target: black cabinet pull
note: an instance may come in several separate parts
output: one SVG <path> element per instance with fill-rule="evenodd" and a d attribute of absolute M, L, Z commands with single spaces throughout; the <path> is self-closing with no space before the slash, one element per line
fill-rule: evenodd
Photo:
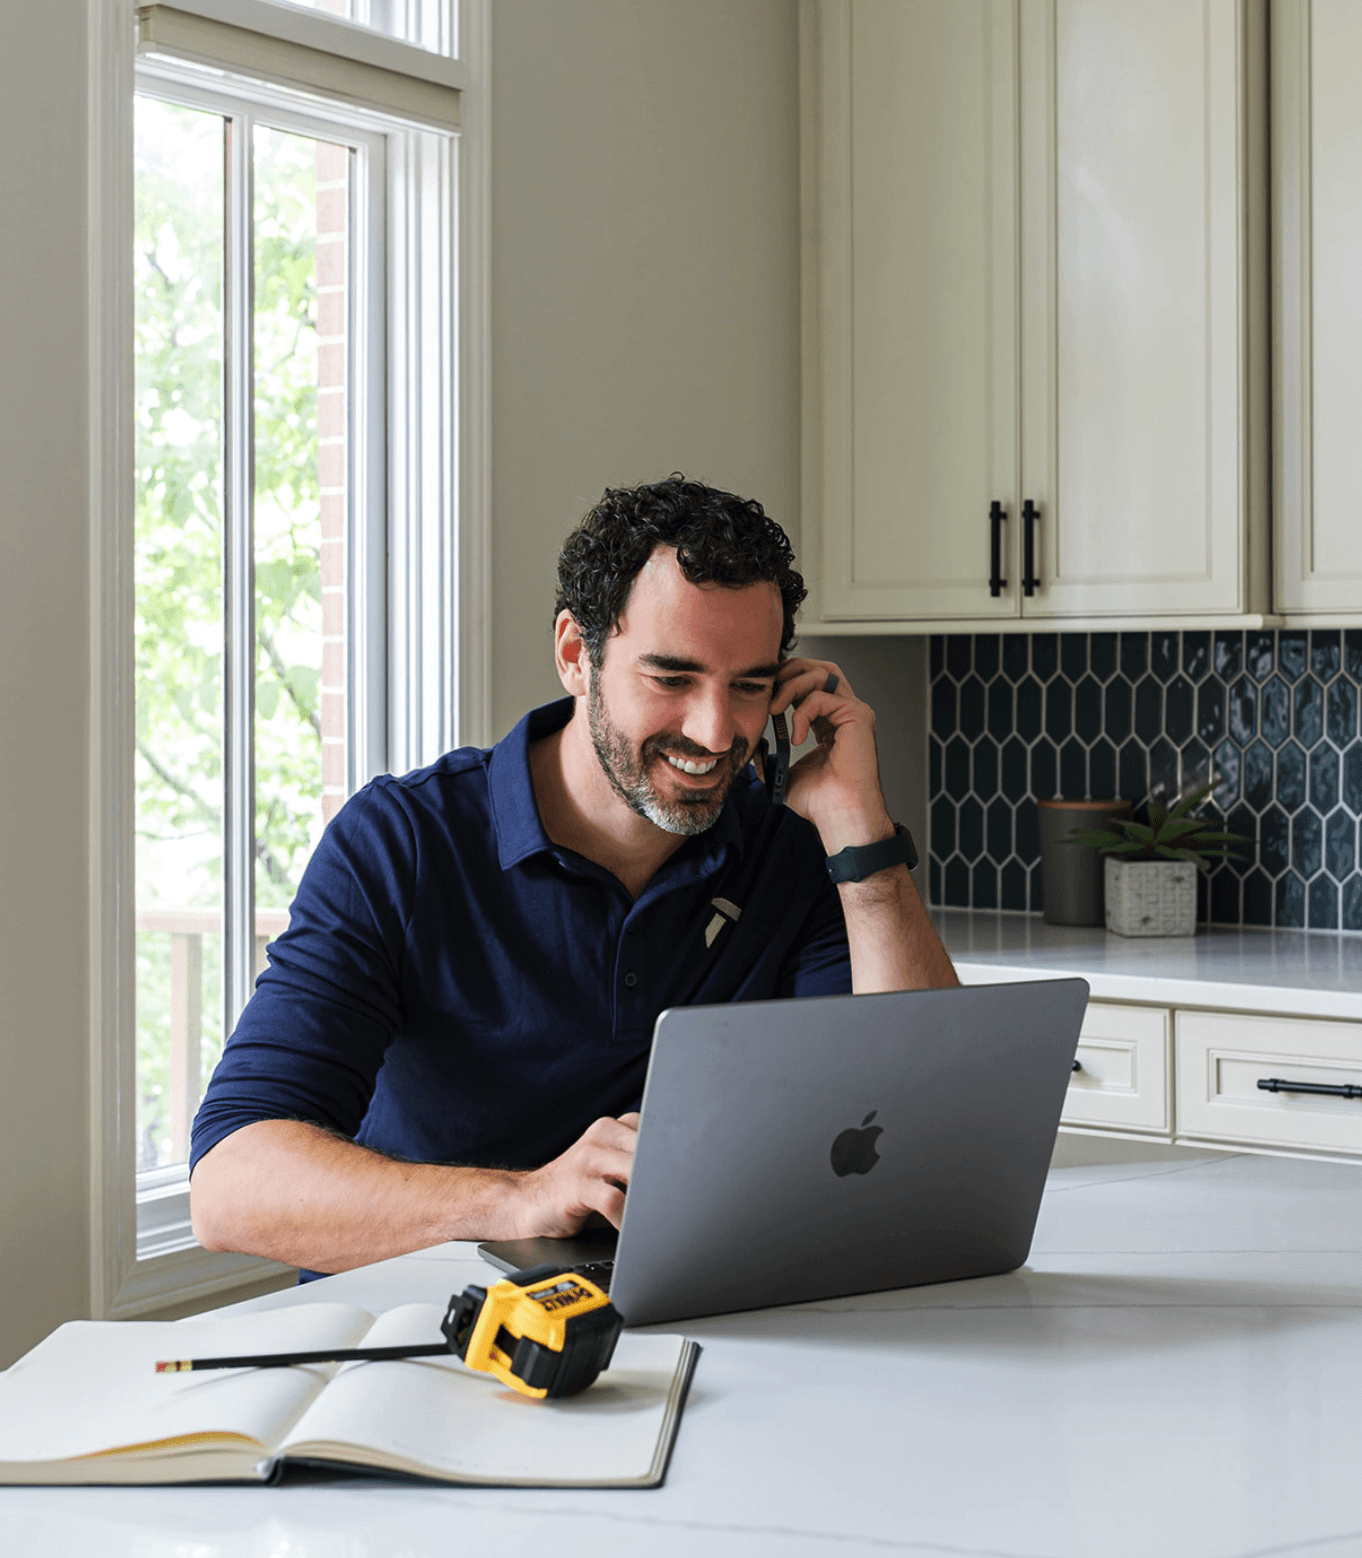
<path fill-rule="evenodd" d="M 1072 1064 L 1072 1072 L 1078 1072 L 1083 1070 L 1082 1062 L 1075 1058 Z"/>
<path fill-rule="evenodd" d="M 1029 498 L 1023 505 L 1023 521 L 1024 557 L 1022 586 L 1024 595 L 1029 598 L 1034 595 L 1041 582 L 1036 573 L 1035 562 L 1035 528 L 1040 519 L 1040 510 Z"/>
<path fill-rule="evenodd" d="M 1002 524 L 1007 520 L 1007 511 L 999 501 L 993 500 L 990 509 L 991 539 L 991 567 L 989 584 L 991 597 L 999 597 L 1008 582 L 1002 576 Z"/>
<path fill-rule="evenodd" d="M 1323 1084 L 1304 1082 L 1298 1082 L 1277 1078 L 1262 1078 L 1257 1081 L 1257 1089 L 1274 1093 L 1282 1092 L 1341 1097 L 1352 1099 L 1362 1099 L 1362 1086 L 1347 1084 Z"/>

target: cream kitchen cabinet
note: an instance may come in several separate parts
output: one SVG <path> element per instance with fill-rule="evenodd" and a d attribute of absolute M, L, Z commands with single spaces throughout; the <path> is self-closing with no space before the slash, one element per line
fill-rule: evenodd
<path fill-rule="evenodd" d="M 1075 1131 L 1271 1153 L 1362 1160 L 1362 937 L 1319 932 L 1205 926 L 1189 938 L 1121 938 L 1097 928 L 1052 926 L 1033 915 L 937 908 L 931 917 L 963 983 L 973 985 L 1056 978 L 1084 978 L 1091 991 L 1063 1113 L 1063 1127 Z"/>
<path fill-rule="evenodd" d="M 1362 1159 L 1362 1023 L 1283 1015 L 1089 1001 L 1062 1119 L 1064 1127 L 1085 1132 L 1145 1137 L 1194 1146 L 1228 1147 L 1293 1155 Z"/>
<path fill-rule="evenodd" d="M 1165 1135 L 1172 1129 L 1171 1077 L 1171 1013 L 1165 1009 L 1106 1002 L 1090 1002 L 1085 1016 L 1063 1116 L 1066 1125 Z"/>
<path fill-rule="evenodd" d="M 1362 435 L 1362 97 L 1356 88 L 1362 51 L 1362 6 L 1355 0 L 1275 0 L 1272 11 L 1273 315 L 1274 337 L 1274 515 L 1276 604 L 1281 611 L 1312 620 L 1324 615 L 1362 622 L 1362 527 L 1357 514 L 1357 467 Z"/>
<path fill-rule="evenodd" d="M 952 623 L 1251 615 L 1266 606 L 1266 345 L 1263 12 L 1253 0 L 805 0 L 801 29 L 805 224 L 805 559 L 815 580 L 814 613 L 825 622 Z"/>

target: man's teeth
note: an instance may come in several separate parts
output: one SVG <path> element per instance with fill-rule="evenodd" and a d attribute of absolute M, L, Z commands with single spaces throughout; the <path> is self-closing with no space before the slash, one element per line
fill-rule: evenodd
<path fill-rule="evenodd" d="M 710 772 L 716 765 L 719 759 L 715 758 L 702 763 L 674 757 L 668 754 L 664 754 L 671 765 L 691 775 L 700 775 Z"/>

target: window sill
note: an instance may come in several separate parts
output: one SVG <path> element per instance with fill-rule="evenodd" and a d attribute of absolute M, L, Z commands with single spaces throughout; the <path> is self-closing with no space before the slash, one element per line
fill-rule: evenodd
<path fill-rule="evenodd" d="M 174 1307 L 190 1310 L 220 1300 L 233 1289 L 274 1284 L 282 1287 L 297 1279 L 295 1269 L 276 1262 L 242 1254 L 207 1252 L 194 1239 L 189 1213 L 188 1178 L 184 1164 L 142 1173 L 138 1176 L 136 1260 L 107 1314 L 109 1318 L 128 1318 Z"/>

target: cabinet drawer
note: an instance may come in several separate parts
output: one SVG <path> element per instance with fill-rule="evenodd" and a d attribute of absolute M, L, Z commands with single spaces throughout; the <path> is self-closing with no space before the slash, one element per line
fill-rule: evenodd
<path fill-rule="evenodd" d="M 1274 1079 L 1317 1086 L 1362 1087 L 1362 1023 L 1180 1011 L 1176 1013 L 1178 1134 L 1276 1147 L 1362 1155 L 1362 1098 L 1259 1089 L 1259 1081 Z"/>
<path fill-rule="evenodd" d="M 1061 1123 L 1164 1132 L 1170 1128 L 1168 1101 L 1170 1014 L 1164 1009 L 1089 1002 L 1076 1055 L 1081 1068 L 1072 1074 Z"/>

